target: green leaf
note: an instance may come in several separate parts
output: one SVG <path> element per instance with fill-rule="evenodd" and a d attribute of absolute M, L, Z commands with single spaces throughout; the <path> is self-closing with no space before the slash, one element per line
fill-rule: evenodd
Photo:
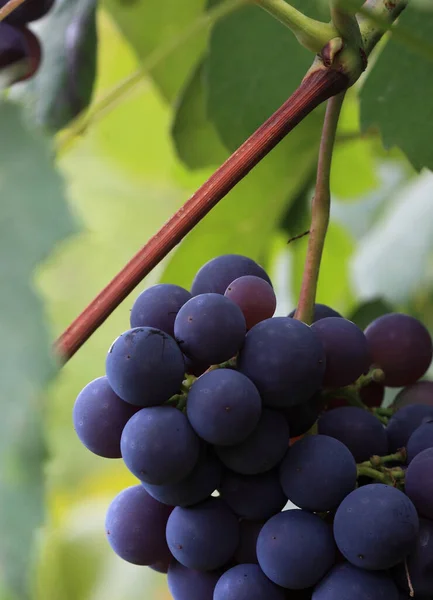
<path fill-rule="evenodd" d="M 415 168 L 419 170 L 425 167 L 433 168 L 433 105 L 431 101 L 433 94 L 432 62 L 400 43 L 391 38 L 380 55 L 374 67 L 370 73 L 361 91 L 361 123 L 364 130 L 372 126 L 379 126 L 385 147 L 398 146 L 403 150 Z M 433 13 L 419 10 L 409 4 L 400 18 L 399 24 L 414 33 L 422 40 L 430 41 L 433 28 Z"/>
<path fill-rule="evenodd" d="M 257 6 L 246 6 L 223 19 L 215 25 L 211 37 L 206 65 L 208 88 L 208 113 L 211 120 L 215 125 L 222 141 L 230 150 L 234 150 L 278 108 L 300 84 L 313 59 L 313 55 L 300 45 L 290 30 Z M 321 17 L 322 13 L 317 9 L 316 0 L 297 0 L 291 3 L 311 17 Z"/>
<path fill-rule="evenodd" d="M 388 302 L 380 298 L 376 298 L 358 305 L 352 312 L 348 318 L 350 320 L 363 330 L 375 319 L 383 315 L 394 311 L 394 307 Z"/>
<path fill-rule="evenodd" d="M 0 366 L 2 422 L 0 429 L 0 573 L 6 584 L 21 598 L 26 598 L 29 572 L 32 555 L 32 538 L 34 529 L 41 523 L 43 516 L 43 463 L 45 451 L 42 435 L 42 389 L 55 372 L 55 365 L 51 354 L 49 337 L 45 326 L 43 306 L 32 284 L 35 268 L 52 250 L 54 245 L 74 230 L 64 196 L 63 181 L 54 169 L 50 147 L 46 142 L 26 129 L 17 106 L 3 103 L 0 108 L 0 128 L 2 139 L 9 141 L 0 147 L 0 191 L 2 199 L 0 215 L 0 334 L 2 341 L 0 353 Z"/>
<path fill-rule="evenodd" d="M 31 115 L 38 124 L 50 131 L 55 132 L 63 128 L 88 106 L 91 100 L 96 73 L 97 34 L 96 29 L 96 0 L 56 0 L 53 8 L 46 17 L 32 27 L 43 42 L 43 60 L 40 68 L 35 77 L 20 85 L 18 95 L 24 99 Z"/>
<path fill-rule="evenodd" d="M 184 37 L 186 29 L 203 14 L 206 0 L 105 0 L 105 5 L 123 34 L 129 42 L 142 62 L 157 50 L 163 56 L 165 48 L 171 47 L 176 39 Z M 200 58 L 205 49 L 208 32 L 204 26 L 201 31 L 192 36 L 178 47 L 176 52 L 172 52 L 152 70 L 151 74 L 167 99 L 173 100 L 182 86 L 189 73 Z"/>
<path fill-rule="evenodd" d="M 203 62 L 194 71 L 194 72 L 180 96 L 172 129 L 172 133 L 179 158 L 191 169 L 202 168 L 211 165 L 220 164 L 227 158 L 228 152 L 220 140 L 214 126 L 207 118 L 203 80 Z"/>

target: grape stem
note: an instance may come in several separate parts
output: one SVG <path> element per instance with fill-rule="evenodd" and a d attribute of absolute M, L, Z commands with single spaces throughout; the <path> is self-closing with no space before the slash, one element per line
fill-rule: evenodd
<path fill-rule="evenodd" d="M 362 462 L 359 466 L 371 467 L 375 468 L 386 464 L 392 462 L 406 462 L 406 451 L 403 447 L 402 449 L 395 453 L 388 455 L 384 456 L 380 456 L 374 455 L 367 461 Z"/>
<path fill-rule="evenodd" d="M 27 0 L 9 0 L 4 6 L 0 8 L 0 22 L 2 21 L 8 16 L 16 9 L 26 1 Z"/>
<path fill-rule="evenodd" d="M 312 210 L 312 218 L 308 243 L 306 261 L 304 270 L 298 307 L 296 311 L 295 318 L 309 324 L 313 322 L 314 309 L 320 266 L 330 214 L 330 176 L 333 150 L 335 141 L 338 122 L 345 95 L 345 91 L 329 99 L 324 122 L 319 154 L 315 195 L 313 199 Z"/>
<path fill-rule="evenodd" d="M 372 467 L 363 466 L 358 464 L 357 469 L 357 477 L 365 476 L 370 478 L 381 482 L 386 484 L 390 482 L 390 481 L 387 475 L 377 470 Z"/>

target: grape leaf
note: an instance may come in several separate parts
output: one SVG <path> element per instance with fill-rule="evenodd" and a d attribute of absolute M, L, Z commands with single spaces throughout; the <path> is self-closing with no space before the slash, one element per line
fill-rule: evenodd
<path fill-rule="evenodd" d="M 388 302 L 380 298 L 376 298 L 369 301 L 361 303 L 353 310 L 348 319 L 355 323 L 359 327 L 364 330 L 373 320 L 383 315 L 394 311 L 394 307 Z"/>
<path fill-rule="evenodd" d="M 0 132 L 7 143 L 0 147 L 0 187 L 2 199 L 0 215 L 0 331 L 2 342 L 0 353 L 0 366 L 2 422 L 0 433 L 0 571 L 3 582 L 21 598 L 27 597 L 28 573 L 31 562 L 33 532 L 43 519 L 43 464 L 45 453 L 42 432 L 42 389 L 55 372 L 55 365 L 51 354 L 49 337 L 45 325 L 42 304 L 32 284 L 35 268 L 51 251 L 54 245 L 73 231 L 74 227 L 65 201 L 63 181 L 53 167 L 51 150 L 46 141 L 27 130 L 17 106 L 2 103 L 0 114 Z"/>
<path fill-rule="evenodd" d="M 38 124 L 50 131 L 55 132 L 63 128 L 88 106 L 91 100 L 96 74 L 97 33 L 96 28 L 96 0 L 57 0 L 48 15 L 32 26 L 43 45 L 43 60 L 40 68 L 35 77 L 16 86 L 17 90 L 14 94 L 24 100 L 31 115 Z"/>
<path fill-rule="evenodd" d="M 432 62 L 401 43 L 391 38 L 379 56 L 361 91 L 361 120 L 363 131 L 372 126 L 378 126 L 385 146 L 389 148 L 396 146 L 402 149 L 415 168 L 419 170 L 425 167 L 433 168 L 433 145 L 431 141 L 433 133 L 433 105 L 430 100 L 433 96 Z M 433 28 L 433 12 L 417 10 L 414 6 L 409 5 L 402 14 L 399 24 L 414 33 L 420 39 L 430 41 Z"/>
<path fill-rule="evenodd" d="M 214 123 L 222 141 L 230 150 L 234 150 L 278 108 L 298 86 L 312 62 L 312 54 L 300 45 L 290 30 L 257 6 L 245 6 L 218 22 L 213 28 L 206 62 L 207 84 L 207 102 L 209 118 Z M 322 18 L 323 14 L 318 8 L 315 0 L 297 0 L 291 3 L 310 16 Z"/>

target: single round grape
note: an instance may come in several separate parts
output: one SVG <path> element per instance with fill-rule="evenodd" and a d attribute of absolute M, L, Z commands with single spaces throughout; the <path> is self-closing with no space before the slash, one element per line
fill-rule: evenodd
<path fill-rule="evenodd" d="M 14 83 L 28 79 L 34 75 L 40 66 L 42 52 L 40 42 L 34 33 L 25 27 L 12 25 L 3 21 L 0 24 L 0 70 L 6 69 L 15 65 L 17 68 L 17 73 L 12 83 Z M 17 10 L 25 6 L 21 5 Z M 3 3 L 0 1 L 0 8 Z M 10 14 L 11 17 L 16 11 Z"/>
<path fill-rule="evenodd" d="M 401 563 L 394 568 L 392 573 L 399 587 L 409 595 L 408 578 L 409 573 L 411 585 L 415 593 L 415 597 L 426 596 L 431 597 L 433 594 L 433 521 L 421 518 L 420 521 L 420 527 L 416 545 L 413 551 L 406 559 L 406 564 Z"/>
<path fill-rule="evenodd" d="M 177 561 L 173 560 L 168 569 L 168 586 L 171 594 L 174 600 L 213 600 L 215 586 L 221 575 L 221 571 L 210 571 L 206 572 L 189 569 L 181 564 Z"/>
<path fill-rule="evenodd" d="M 420 381 L 412 385 L 406 387 L 398 393 L 393 403 L 393 408 L 399 409 L 409 405 L 418 404 L 433 406 L 433 381 Z"/>
<path fill-rule="evenodd" d="M 54 3 L 54 0 L 27 0 L 23 4 L 19 6 L 11 13 L 6 18 L 6 22 L 13 25 L 20 26 L 39 19 L 48 13 Z M 0 0 L 0 8 L 6 5 L 8 0 Z"/>
<path fill-rule="evenodd" d="M 405 491 L 407 495 L 412 501 L 420 515 L 428 519 L 433 520 L 433 448 L 429 448 L 419 453 L 411 462 L 407 468 L 405 482 Z"/>
<path fill-rule="evenodd" d="M 240 443 L 248 437 L 258 425 L 262 410 L 262 402 L 258 390 L 250 380 L 239 372 L 227 369 L 218 369 L 202 375 L 191 387 L 188 395 L 187 408 L 187 416 L 195 432 L 204 440 L 212 444 L 223 445 L 232 445 Z"/>
<path fill-rule="evenodd" d="M 384 572 L 373 572 L 358 568 L 347 562 L 334 566 L 334 567 L 315 588 L 311 600 L 399 600 L 399 593 L 397 588 L 390 576 Z"/>
<path fill-rule="evenodd" d="M 280 410 L 288 422 L 290 434 L 292 439 L 302 435 L 308 431 L 316 422 L 324 406 L 324 401 L 320 392 L 317 392 L 311 399 L 298 405 Z"/>
<path fill-rule="evenodd" d="M 264 524 L 264 521 L 251 521 L 243 519 L 240 522 L 240 539 L 239 544 L 234 555 L 234 558 L 238 564 L 258 564 L 256 549 L 258 536 Z"/>
<path fill-rule="evenodd" d="M 361 487 L 350 493 L 342 502 L 337 510 L 334 521 L 334 537 L 340 551 L 349 562 L 358 567 L 370 570 L 384 570 L 392 567 L 402 561 L 411 551 L 416 541 L 419 527 L 419 520 L 415 507 L 409 498 L 396 488 L 382 484 L 370 484 Z"/>
<path fill-rule="evenodd" d="M 372 357 L 372 362 L 383 370 L 385 374 L 384 385 L 391 387 L 398 387 L 412 384 L 425 374 L 432 360 L 432 341 L 429 333 L 422 323 L 413 317 L 399 313 L 391 313 L 379 317 L 370 324 L 365 331 Z"/>
<path fill-rule="evenodd" d="M 209 293 L 196 296 L 183 305 L 176 317 L 174 327 L 175 337 L 183 353 L 197 361 L 209 364 L 216 364 L 228 360 L 237 354 L 243 342 L 246 331 L 245 319 L 239 307 L 229 299 L 218 294 Z"/>
<path fill-rule="evenodd" d="M 211 497 L 205 501 L 190 508 L 176 507 L 171 514 L 167 524 L 166 535 L 169 548 L 174 557 L 183 565 L 191 569 L 208 571 L 222 567 L 231 559 L 239 543 L 239 524 L 237 519 L 226 503 L 219 498 Z"/>
<path fill-rule="evenodd" d="M 251 329 L 255 325 L 260 322 L 273 316 L 275 311 L 277 302 L 274 290 L 270 284 L 261 277 L 251 276 L 243 276 L 230 283 L 226 290 L 224 295 L 237 304 L 241 309 L 245 318 L 247 329 Z"/>
<path fill-rule="evenodd" d="M 355 382 L 362 374 L 368 371 L 371 361 L 367 340 L 363 332 L 351 321 L 338 317 L 328 317 L 313 323 L 312 328 L 321 341 L 325 350 L 326 360 L 326 367 L 323 380 L 324 387 L 343 387 Z"/>
<path fill-rule="evenodd" d="M 129 420 L 123 431 L 121 439 L 121 448 L 123 460 L 130 471 L 142 481 L 155 485 L 165 485 L 175 483 L 186 477 L 190 474 L 199 459 L 200 444 L 185 415 L 174 407 L 167 406 L 143 408 Z"/>
<path fill-rule="evenodd" d="M 264 269 L 251 259 L 247 257 L 239 255 L 228 254 L 217 257 L 204 264 L 197 273 L 192 284 L 191 291 L 193 296 L 206 293 L 211 293 L 224 294 L 228 286 L 237 278 L 250 275 L 262 278 L 270 284 L 272 284 Z"/>
<path fill-rule="evenodd" d="M 110 504 L 106 517 L 105 526 L 107 538 L 112 548 L 116 554 L 126 561 L 138 565 L 151 565 L 166 559 L 168 550 L 165 535 L 165 531 L 168 518 L 173 509 L 154 500 L 140 484 L 127 488 L 119 493 Z"/>
<path fill-rule="evenodd" d="M 263 473 L 272 469 L 281 461 L 289 445 L 289 428 L 284 418 L 276 411 L 265 409 L 256 428 L 251 435 L 239 444 L 232 446 L 217 446 L 216 450 L 219 457 L 225 466 L 237 473 L 248 475 Z"/>
<path fill-rule="evenodd" d="M 137 412 L 137 408 L 125 402 L 116 395 L 109 385 L 107 378 L 103 376 L 94 380 L 84 387 L 76 399 L 73 409 L 73 421 L 75 430 L 80 440 L 86 448 L 97 455 L 107 458 L 121 458 L 120 440 L 124 428 L 129 419 Z"/>
<path fill-rule="evenodd" d="M 106 374 L 110 385 L 117 395 L 126 401 L 134 405 L 145 407 L 162 404 L 179 391 L 184 377 L 185 367 L 182 353 L 173 338 L 161 330 L 145 327 L 130 329 L 120 335 L 113 343 L 108 353 L 106 361 Z"/>
<path fill-rule="evenodd" d="M 323 414 L 318 421 L 318 433 L 335 438 L 343 443 L 352 453 L 357 463 L 367 460 L 374 455 L 386 455 L 388 451 L 388 442 L 386 430 L 377 418 L 372 414 L 363 409 L 349 406 L 337 408 Z"/>
<path fill-rule="evenodd" d="M 210 496 L 220 485 L 222 473 L 222 466 L 220 462 L 214 455 L 212 451 L 203 449 L 198 462 L 189 475 L 183 479 L 175 483 L 164 485 L 154 485 L 143 482 L 142 484 L 151 496 L 160 502 L 169 505 L 187 507 L 201 502 Z"/>
<path fill-rule="evenodd" d="M 425 422 L 433 418 L 433 406 L 419 405 L 408 405 L 398 410 L 389 420 L 386 430 L 388 437 L 390 451 L 395 452 L 399 449 L 405 447 L 410 437 L 415 430 Z"/>
<path fill-rule="evenodd" d="M 342 315 L 330 307 L 324 304 L 316 303 L 314 307 L 313 323 L 325 318 L 334 317 L 338 317 L 343 318 Z M 295 309 L 289 313 L 288 317 L 293 318 L 295 315 L 296 309 Z"/>
<path fill-rule="evenodd" d="M 259 535 L 257 543 L 257 555 L 260 567 L 269 579 L 282 587 L 295 590 L 309 587 L 315 585 L 334 564 L 336 547 L 332 536 L 332 528 L 318 516 L 301 510 L 288 510 L 275 515 L 265 523 Z"/>
<path fill-rule="evenodd" d="M 286 596 L 284 590 L 273 583 L 265 576 L 258 565 L 252 564 L 240 564 L 230 569 L 223 574 L 217 583 L 215 588 L 213 600 L 285 600 Z"/>
<path fill-rule="evenodd" d="M 238 369 L 255 383 L 263 399 L 265 405 L 276 407 L 290 407 L 308 400 L 321 387 L 325 368 L 325 354 L 324 349 L 318 337 L 310 327 L 299 321 L 285 317 L 277 317 L 263 321 L 252 328 L 246 335 L 244 345 L 240 352 L 238 362 Z"/>
<path fill-rule="evenodd" d="M 418 427 L 412 434 L 407 443 L 407 462 L 410 463 L 419 453 L 428 448 L 433 448 L 433 419 Z"/>
<path fill-rule="evenodd" d="M 279 480 L 278 470 L 273 470 L 262 474 L 256 475 L 242 475 L 228 471 L 224 472 L 219 490 L 221 497 L 230 507 L 236 515 L 242 518 L 250 520 L 256 520 L 267 519 L 281 511 L 288 501 L 282 489 Z"/>
<path fill-rule="evenodd" d="M 140 294 L 134 303 L 131 311 L 130 318 L 131 328 L 142 327 L 152 327 L 163 331 L 173 337 L 174 335 L 174 322 L 177 314 L 181 307 L 192 297 L 190 292 L 179 286 L 172 284 L 158 284 L 147 289 Z"/>
<path fill-rule="evenodd" d="M 324 512 L 336 509 L 343 499 L 356 488 L 357 468 L 353 456 L 347 447 L 336 439 L 323 435 L 308 436 L 297 442 L 290 448 L 280 466 L 280 481 L 285 494 L 295 505 L 303 509 L 314 512 Z"/>

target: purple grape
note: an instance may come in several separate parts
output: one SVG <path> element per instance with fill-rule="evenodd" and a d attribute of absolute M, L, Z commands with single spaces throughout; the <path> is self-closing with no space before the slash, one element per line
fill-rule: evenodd
<path fill-rule="evenodd" d="M 335 317 L 344 318 L 338 312 L 324 304 L 316 303 L 314 307 L 314 311 L 313 322 L 314 323 L 322 319 L 331 317 Z M 290 313 L 289 313 L 288 317 L 292 318 L 295 316 L 296 308 Z"/>
<path fill-rule="evenodd" d="M 368 371 L 371 361 L 367 340 L 363 332 L 352 322 L 339 317 L 328 317 L 313 323 L 312 328 L 321 341 L 325 350 L 326 360 L 326 367 L 323 382 L 324 387 L 343 387 L 355 382 L 362 374 Z"/>
<path fill-rule="evenodd" d="M 182 287 L 171 284 L 159 284 L 151 287 L 142 292 L 135 301 L 131 310 L 130 319 L 131 328 L 142 327 L 150 327 L 160 329 L 174 338 L 174 324 L 176 316 L 181 307 L 192 297 L 190 293 Z"/>
<path fill-rule="evenodd" d="M 239 544 L 234 555 L 235 560 L 240 564 L 258 564 L 256 549 L 257 541 L 260 532 L 264 524 L 264 521 L 256 521 L 240 520 L 240 539 Z"/>
<path fill-rule="evenodd" d="M 217 364 L 230 359 L 237 354 L 244 340 L 246 329 L 245 320 L 241 310 L 237 305 L 227 298 L 218 294 L 209 293 L 196 296 L 184 304 L 177 314 L 174 326 L 175 337 L 183 353 L 196 361 L 209 364 Z"/>
<path fill-rule="evenodd" d="M 408 405 L 398 410 L 391 418 L 388 423 L 386 431 L 388 436 L 389 448 L 391 452 L 395 452 L 401 448 L 405 447 L 410 437 L 415 430 L 425 422 L 433 418 L 433 406 L 419 405 Z"/>
<path fill-rule="evenodd" d="M 407 572 L 409 573 L 410 581 L 416 597 L 425 596 L 431 597 L 433 594 L 433 522 L 426 519 L 420 519 L 420 527 L 415 550 L 407 557 L 406 564 L 402 563 L 396 566 L 393 570 L 393 575 L 399 587 L 409 595 L 409 590 L 407 576 Z"/>
<path fill-rule="evenodd" d="M 410 463 L 419 453 L 428 448 L 433 448 L 433 420 L 432 420 L 425 423 L 416 429 L 412 434 L 409 439 L 407 443 L 407 462 Z"/>
<path fill-rule="evenodd" d="M 362 387 L 359 391 L 361 401 L 368 407 L 379 407 L 382 403 L 384 397 L 385 391 L 384 386 L 380 383 L 373 381 Z"/>
<path fill-rule="evenodd" d="M 179 391 L 184 377 L 185 367 L 182 353 L 173 338 L 161 330 L 145 327 L 130 329 L 120 335 L 113 343 L 108 353 L 106 361 L 106 374 L 110 385 L 117 395 L 131 404 L 144 407 L 162 404 Z"/>
<path fill-rule="evenodd" d="M 227 288 L 224 295 L 237 304 L 243 312 L 248 330 L 258 323 L 273 316 L 275 311 L 277 302 L 274 290 L 270 284 L 262 278 L 255 276 L 243 276 L 233 281 Z"/>
<path fill-rule="evenodd" d="M 289 429 L 287 423 L 276 410 L 264 409 L 257 427 L 249 437 L 239 444 L 232 446 L 217 446 L 216 451 L 223 464 L 234 472 L 246 475 L 253 475 L 266 472 L 275 467 L 282 459 L 289 445 Z"/>
<path fill-rule="evenodd" d="M 399 600 L 399 594 L 398 590 L 390 576 L 384 572 L 370 572 L 356 567 L 346 562 L 335 566 L 314 589 L 312 600 Z"/>
<path fill-rule="evenodd" d="M 120 440 L 124 428 L 129 419 L 137 412 L 137 408 L 125 402 L 117 396 L 111 388 L 106 377 L 99 377 L 85 386 L 76 399 L 73 410 L 73 419 L 75 431 L 84 446 L 97 455 L 107 458 L 121 458 Z"/>
<path fill-rule="evenodd" d="M 174 600 L 213 600 L 215 586 L 221 575 L 221 571 L 210 571 L 206 572 L 190 569 L 184 566 L 175 560 L 173 560 L 168 569 L 168 587 Z"/>
<path fill-rule="evenodd" d="M 433 520 L 433 448 L 429 448 L 419 453 L 411 462 L 407 468 L 405 482 L 405 490 L 407 495 L 412 501 L 420 515 L 428 519 Z"/>
<path fill-rule="evenodd" d="M 284 590 L 270 581 L 263 573 L 258 565 L 252 564 L 242 564 L 234 567 L 225 572 L 218 581 L 215 588 L 213 600 L 285 600 L 286 596 Z"/>
<path fill-rule="evenodd" d="M 163 574 L 167 574 L 169 567 L 171 563 L 174 559 L 167 546 L 166 556 L 165 557 L 150 565 L 149 564 L 149 568 L 156 572 Z"/>
<path fill-rule="evenodd" d="M 280 466 L 280 481 L 285 494 L 295 505 L 303 509 L 314 512 L 324 512 L 336 509 L 343 499 L 356 487 L 357 473 L 356 463 L 349 449 L 342 443 L 336 439 L 322 435 L 308 436 L 297 442 L 290 448 Z"/>
<path fill-rule="evenodd" d="M 217 257 L 209 261 L 203 265 L 196 275 L 192 284 L 191 291 L 192 295 L 196 296 L 200 294 L 211 293 L 224 294 L 228 286 L 237 278 L 250 275 L 262 278 L 270 284 L 272 284 L 268 276 L 262 267 L 249 258 L 241 255 L 228 254 Z"/>
<path fill-rule="evenodd" d="M 422 323 L 413 317 L 399 313 L 392 313 L 382 316 L 373 321 L 367 328 L 365 332 L 369 345 L 373 363 L 382 369 L 385 373 L 384 386 L 397 387 L 413 384 L 424 375 L 430 365 L 432 358 L 432 341 L 429 333 Z"/>
<path fill-rule="evenodd" d="M 199 456 L 200 444 L 185 415 L 174 407 L 166 406 L 145 408 L 136 413 L 128 422 L 123 431 L 121 439 L 121 446 L 122 456 L 126 465 L 131 472 L 142 481 L 155 485 L 164 485 L 176 483 L 189 475 L 197 463 Z"/>
<path fill-rule="evenodd" d="M 244 441 L 254 430 L 257 426 L 262 412 L 262 403 L 259 393 L 254 385 L 247 377 L 236 371 L 225 369 L 218 369 L 202 375 L 191 387 L 188 395 L 187 408 L 187 416 L 195 432 L 204 440 L 211 444 L 226 445 L 233 445 Z"/>
<path fill-rule="evenodd" d="M 409 405 L 418 404 L 433 406 L 433 381 L 420 381 L 416 383 L 406 387 L 398 393 L 393 403 L 393 407 L 399 409 Z"/>
<path fill-rule="evenodd" d="M 347 560 L 357 567 L 369 570 L 384 570 L 392 567 L 402 561 L 412 550 L 416 542 L 419 528 L 419 519 L 414 505 L 408 497 L 396 488 L 382 484 L 370 484 L 361 487 L 350 493 L 342 502 L 336 512 L 334 522 L 334 537 L 340 551 Z"/>
<path fill-rule="evenodd" d="M 169 548 L 176 560 L 189 569 L 193 569 L 207 571 L 217 569 L 226 564 L 232 557 L 239 543 L 239 525 L 238 520 L 226 504 L 219 498 L 212 497 L 207 500 L 190 508 L 176 507 L 171 514 L 167 523 L 166 535 Z"/>
<path fill-rule="evenodd" d="M 302 435 L 308 431 L 316 422 L 324 406 L 324 401 L 320 392 L 317 392 L 311 399 L 298 405 L 288 408 L 282 409 L 281 411 L 287 421 L 292 439 Z"/>
<path fill-rule="evenodd" d="M 325 353 L 322 345 L 318 337 L 310 327 L 299 321 L 285 317 L 277 317 L 263 321 L 255 326 L 247 333 L 244 345 L 240 351 L 237 368 L 254 382 L 262 397 L 265 405 L 276 407 L 290 407 L 308 400 L 321 387 L 325 368 Z"/>
<path fill-rule="evenodd" d="M 16 77 L 13 82 L 23 81 L 33 76 L 40 66 L 42 52 L 40 42 L 33 32 L 22 26 L 15 26 L 3 21 L 0 24 L 0 70 L 20 65 L 20 69 L 17 73 Z M 28 0 L 24 4 L 11 13 L 10 17 L 26 5 Z M 0 7 L 5 3 L 0 0 Z"/>
<path fill-rule="evenodd" d="M 168 550 L 165 535 L 165 530 L 168 518 L 173 509 L 154 500 L 140 484 L 128 488 L 119 493 L 110 504 L 106 517 L 105 526 L 107 538 L 112 548 L 116 554 L 126 561 L 138 565 L 151 565 L 166 559 Z"/>

